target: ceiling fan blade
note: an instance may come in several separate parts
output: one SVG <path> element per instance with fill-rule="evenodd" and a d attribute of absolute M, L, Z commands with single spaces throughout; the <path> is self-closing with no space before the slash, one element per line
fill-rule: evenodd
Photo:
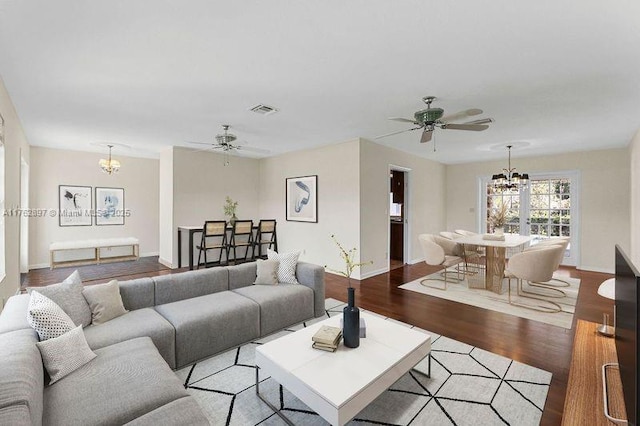
<path fill-rule="evenodd" d="M 484 119 L 479 119 L 463 123 L 461 124 L 486 124 L 493 123 L 494 121 L 494 119 L 490 118 L 482 118 Z"/>
<path fill-rule="evenodd" d="M 189 141 L 185 141 L 190 144 L 204 145 L 215 146 L 216 144 L 212 142 L 201 142 Z"/>
<path fill-rule="evenodd" d="M 403 130 L 390 133 L 381 135 L 374 137 L 374 139 L 378 139 L 394 135 L 410 131 L 416 130 L 422 128 L 422 126 L 418 126 L 418 127 Z"/>
<path fill-rule="evenodd" d="M 474 124 L 447 124 L 442 126 L 443 129 L 467 130 L 474 131 L 482 131 L 488 129 L 489 127 L 488 125 Z"/>
<path fill-rule="evenodd" d="M 270 154 L 271 152 L 270 150 L 254 147 L 252 147 L 244 145 L 241 145 L 234 147 L 238 150 L 250 153 L 263 154 Z"/>
<path fill-rule="evenodd" d="M 411 123 L 416 124 L 420 124 L 416 122 L 415 119 L 409 119 L 401 117 L 390 117 L 387 119 L 395 121 Z"/>
<path fill-rule="evenodd" d="M 433 131 L 432 129 L 426 129 L 426 127 L 422 134 L 420 142 L 422 143 L 426 143 L 430 141 L 432 139 Z"/>
<path fill-rule="evenodd" d="M 446 116 L 443 117 L 439 120 L 437 121 L 443 122 L 447 122 L 459 120 L 466 117 L 482 114 L 480 113 L 484 112 L 480 109 L 474 108 L 475 109 L 470 109 L 462 111 Z"/>

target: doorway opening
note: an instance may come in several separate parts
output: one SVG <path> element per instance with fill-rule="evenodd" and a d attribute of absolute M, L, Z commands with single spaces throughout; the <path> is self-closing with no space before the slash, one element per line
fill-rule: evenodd
<path fill-rule="evenodd" d="M 408 170 L 397 166 L 390 166 L 389 179 L 389 245 L 388 249 L 389 266 L 389 270 L 395 269 L 403 266 L 408 262 L 409 256 L 409 234 L 408 229 L 409 225 L 408 216 Z"/>

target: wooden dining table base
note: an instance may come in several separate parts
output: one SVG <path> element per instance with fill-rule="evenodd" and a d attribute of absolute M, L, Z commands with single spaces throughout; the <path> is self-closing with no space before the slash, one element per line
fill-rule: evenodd
<path fill-rule="evenodd" d="M 506 248 L 500 247 L 488 246 L 486 249 L 486 261 L 485 284 L 486 289 L 498 294 L 503 294 L 503 282 L 506 259 Z"/>

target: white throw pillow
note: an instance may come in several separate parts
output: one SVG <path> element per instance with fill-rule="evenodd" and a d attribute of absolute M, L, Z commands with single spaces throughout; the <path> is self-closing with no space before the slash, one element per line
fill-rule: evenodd
<path fill-rule="evenodd" d="M 76 327 L 70 317 L 54 302 L 50 299 L 36 291 L 32 291 L 29 300 L 27 316 L 28 323 L 35 329 L 38 334 L 41 341 L 58 337 L 71 330 Z"/>
<path fill-rule="evenodd" d="M 82 326 L 78 326 L 70 331 L 58 337 L 41 342 L 36 343 L 42 357 L 43 363 L 50 377 L 50 385 L 61 379 L 84 365 L 97 356 L 89 347 L 83 332 Z"/>
<path fill-rule="evenodd" d="M 100 324 L 122 315 L 128 312 L 124 307 L 119 290 L 118 280 L 111 280 L 109 283 L 96 285 L 86 286 L 83 290 L 83 295 L 89 304 L 92 314 L 92 324 Z"/>
<path fill-rule="evenodd" d="M 282 283 L 299 284 L 296 278 L 296 271 L 297 263 L 300 252 L 288 253 L 280 254 L 267 248 L 268 260 L 275 260 L 279 261 L 279 264 L 277 272 L 278 281 Z"/>
<path fill-rule="evenodd" d="M 83 286 L 77 269 L 70 276 L 60 283 L 43 287 L 29 288 L 26 290 L 30 293 L 35 290 L 46 297 L 50 299 L 63 309 L 73 321 L 77 325 L 81 325 L 85 327 L 91 324 L 91 311 L 88 304 L 82 294 Z"/>
<path fill-rule="evenodd" d="M 276 285 L 278 284 L 278 277 L 277 273 L 280 261 L 274 260 L 267 260 L 257 259 L 257 275 L 256 279 L 253 284 Z"/>

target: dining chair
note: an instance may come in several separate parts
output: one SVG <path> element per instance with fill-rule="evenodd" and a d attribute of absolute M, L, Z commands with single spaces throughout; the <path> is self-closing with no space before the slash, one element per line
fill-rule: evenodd
<path fill-rule="evenodd" d="M 266 257 L 266 252 L 263 256 L 262 252 L 262 248 L 265 244 L 268 249 L 272 249 L 277 252 L 278 250 L 277 242 L 276 225 L 276 219 L 271 219 L 269 220 L 260 220 L 256 234 L 255 245 L 258 248 L 257 257 L 260 258 Z"/>
<path fill-rule="evenodd" d="M 457 278 L 453 278 L 449 277 L 448 268 L 457 265 L 464 260 L 456 254 L 459 249 L 455 243 L 442 237 L 429 234 L 421 234 L 418 237 L 425 259 L 425 263 L 433 266 L 440 265 L 445 267 L 442 273 L 443 279 L 433 278 L 428 277 L 420 281 L 420 284 L 424 286 L 443 290 L 447 290 L 447 283 L 457 283 L 462 281 L 459 269 L 456 270 Z M 440 287 L 428 284 L 428 281 L 439 281 L 444 282 L 444 287 Z"/>
<path fill-rule="evenodd" d="M 238 247 L 244 247 L 245 249 L 244 261 L 254 258 L 255 250 L 253 234 L 253 220 L 236 220 L 232 226 L 231 236 L 227 248 L 227 259 L 229 259 L 230 250 L 233 250 L 233 256 L 234 263 L 238 261 L 237 250 Z M 251 248 L 251 256 L 249 259 L 249 251 Z"/>
<path fill-rule="evenodd" d="M 552 278 L 558 253 L 562 250 L 562 246 L 554 245 L 550 245 L 534 250 L 529 250 L 518 253 L 512 256 L 505 271 L 504 275 L 508 280 L 508 300 L 509 304 L 540 312 L 551 313 L 562 312 L 561 306 L 556 302 L 544 299 L 542 294 L 527 292 L 523 292 L 523 281 L 536 282 L 546 282 Z M 522 303 L 512 298 L 511 289 L 511 279 L 516 278 L 517 295 L 521 298 L 531 299 L 536 301 L 537 305 Z"/>
<path fill-rule="evenodd" d="M 558 257 L 556 260 L 556 272 L 562 263 L 567 248 L 570 242 L 570 237 L 558 237 L 556 238 L 551 238 L 539 241 L 538 243 L 525 249 L 526 250 L 533 250 L 552 245 L 559 245 L 563 247 L 563 251 L 559 252 Z M 552 287 L 569 287 L 570 283 L 564 280 L 555 277 L 547 282 L 543 283 L 537 283 L 545 286 Z"/>
<path fill-rule="evenodd" d="M 204 254 L 204 262 L 205 268 L 208 267 L 207 254 L 208 250 L 219 250 L 219 254 L 218 265 L 221 265 L 222 253 L 227 251 L 227 242 L 226 221 L 205 221 L 200 244 L 195 246 L 198 251 L 198 255 L 197 270 L 201 266 L 201 256 Z M 228 260 L 228 251 L 227 253 L 227 262 Z"/>

